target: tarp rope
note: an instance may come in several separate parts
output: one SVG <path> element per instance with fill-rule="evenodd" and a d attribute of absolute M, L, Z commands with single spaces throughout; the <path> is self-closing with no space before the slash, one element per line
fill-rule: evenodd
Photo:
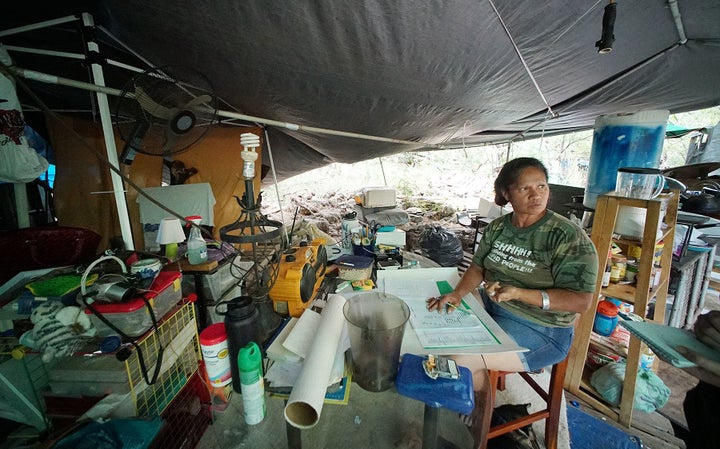
<path fill-rule="evenodd" d="M 556 116 L 535 78 L 520 50 L 492 0 L 488 0 L 503 28 L 516 52 L 524 68 L 541 98 L 546 105 L 547 109 L 554 118 Z"/>

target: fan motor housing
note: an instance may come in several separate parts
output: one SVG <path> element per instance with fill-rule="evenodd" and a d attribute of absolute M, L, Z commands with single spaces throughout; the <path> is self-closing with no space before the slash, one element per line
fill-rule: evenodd
<path fill-rule="evenodd" d="M 269 293 L 275 312 L 285 316 L 299 317 L 310 304 L 325 276 L 327 257 L 325 246 L 326 240 L 318 237 L 308 244 L 292 247 L 283 253 L 279 266 L 279 274 Z"/>

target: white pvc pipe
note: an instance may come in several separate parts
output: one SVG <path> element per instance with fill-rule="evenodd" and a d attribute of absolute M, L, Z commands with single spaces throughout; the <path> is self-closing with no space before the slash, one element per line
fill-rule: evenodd
<path fill-rule="evenodd" d="M 679 39 L 679 44 L 684 44 L 687 42 L 687 38 L 682 21 L 677 0 L 668 0 L 668 4 L 670 8 L 675 24 L 678 33 Z"/>
<path fill-rule="evenodd" d="M 119 164 L 109 105 L 106 94 L 98 92 L 97 94 L 98 104 L 106 147 L 107 156 L 109 163 L 118 171 L 112 170 L 110 172 L 120 227 L 122 236 L 126 250 L 134 251 L 134 246 L 130 221 L 128 212 L 124 186 L 122 177 L 118 174 L 119 170 Z M 91 66 L 93 79 L 94 83 L 100 86 L 104 86 L 104 78 L 102 68 L 100 64 L 94 63 Z M 82 16 L 84 25 L 90 27 L 94 26 L 94 20 L 90 14 L 84 13 Z M 98 52 L 99 50 L 97 43 L 88 40 L 87 47 L 90 52 Z"/>
<path fill-rule="evenodd" d="M 78 20 L 78 16 L 64 16 L 66 17 L 59 18 L 24 26 L 8 29 L 0 31 L 0 37 L 3 37 L 24 32 L 31 31 L 42 28 L 49 27 L 56 25 Z"/>
<path fill-rule="evenodd" d="M 29 212 L 28 200 L 27 196 L 26 185 L 25 183 L 14 183 L 14 189 L 15 205 L 17 217 L 17 224 L 19 229 L 28 228 L 30 227 Z"/>
<path fill-rule="evenodd" d="M 321 134 L 331 135 L 376 141 L 409 145 L 420 146 L 424 148 L 431 148 L 442 149 L 443 145 L 427 144 L 417 141 L 410 141 L 341 131 L 303 125 L 252 116 L 224 110 L 218 110 L 217 115 L 221 117 L 246 121 L 284 128 L 295 131 L 303 131 Z M 99 94 L 108 94 L 118 96 L 122 94 L 121 90 L 110 88 L 103 85 L 92 84 L 52 75 L 32 70 L 15 67 L 9 69 L 15 74 L 24 78 L 52 84 L 56 84 L 79 88 L 96 92 Z M 93 64 L 94 68 L 98 64 Z"/>

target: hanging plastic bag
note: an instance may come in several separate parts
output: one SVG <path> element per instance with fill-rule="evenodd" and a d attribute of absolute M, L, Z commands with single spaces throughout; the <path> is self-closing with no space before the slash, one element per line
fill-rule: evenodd
<path fill-rule="evenodd" d="M 444 267 L 455 266 L 463 260 L 464 254 L 461 241 L 455 234 L 439 226 L 429 227 L 422 231 L 419 237 L 419 242 L 423 255 L 429 258 Z"/>
<path fill-rule="evenodd" d="M 0 72 L 0 98 L 6 101 L 0 102 L 0 181 L 19 183 L 29 182 L 37 178 L 48 169 L 48 161 L 29 146 L 24 132 L 25 122 L 18 99 L 13 80 Z M 0 45 L 0 62 L 9 67 L 12 62 L 6 49 Z"/>
<path fill-rule="evenodd" d="M 667 404 L 671 391 L 655 373 L 650 370 L 642 369 L 638 372 L 635 390 L 633 409 L 651 413 Z M 619 405 L 622 393 L 626 367 L 626 363 L 610 363 L 595 371 L 591 378 L 591 384 L 600 394 L 606 400 L 614 405 Z"/>

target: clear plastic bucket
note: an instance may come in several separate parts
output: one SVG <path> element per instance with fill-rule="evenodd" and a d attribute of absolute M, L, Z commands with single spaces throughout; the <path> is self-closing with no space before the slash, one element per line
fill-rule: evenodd
<path fill-rule="evenodd" d="M 403 300 L 391 295 L 373 291 L 356 295 L 349 299 L 343 307 L 343 313 L 347 322 L 353 363 L 353 380 L 364 390 L 372 392 L 379 392 L 391 388 L 394 384 L 398 369 L 400 352 L 406 325 L 410 315 L 410 310 Z"/>
<path fill-rule="evenodd" d="M 616 190 L 617 170 L 622 167 L 659 168 L 669 111 L 665 110 L 649 110 L 634 113 L 602 115 L 595 120 L 594 131 L 589 164 L 587 184 L 584 195 L 583 205 L 589 208 L 595 209 L 598 196 Z"/>

